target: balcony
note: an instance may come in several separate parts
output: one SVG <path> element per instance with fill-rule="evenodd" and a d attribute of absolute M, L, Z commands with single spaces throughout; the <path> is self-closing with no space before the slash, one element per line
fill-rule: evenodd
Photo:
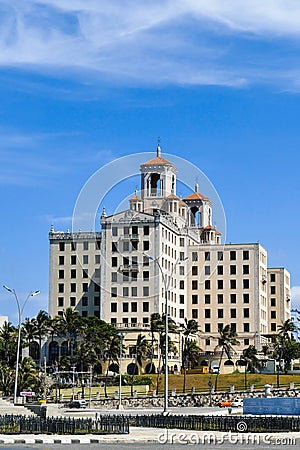
<path fill-rule="evenodd" d="M 131 264 L 125 264 L 120 266 L 118 270 L 120 271 L 118 272 L 139 272 L 139 264 L 137 263 L 133 263 Z"/>
<path fill-rule="evenodd" d="M 139 241 L 140 237 L 139 238 L 139 234 L 124 234 L 126 235 L 122 235 L 121 238 L 122 240 Z"/>

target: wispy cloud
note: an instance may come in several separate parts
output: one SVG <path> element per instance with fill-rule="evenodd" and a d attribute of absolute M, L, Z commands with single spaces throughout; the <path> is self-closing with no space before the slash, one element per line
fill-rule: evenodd
<path fill-rule="evenodd" d="M 56 0 L 40 0 L 23 2 L 12 0 L 0 2 L 0 66 L 17 67 L 71 74 L 101 77 L 109 81 L 116 80 L 120 83 L 144 83 L 209 84 L 239 86 L 253 82 L 277 82 L 298 85 L 299 64 L 297 55 L 300 36 L 300 3 L 296 0 L 270 0 L 266 2 L 259 0 L 172 0 L 137 2 L 132 0 L 98 1 L 75 0 L 71 2 Z M 284 65 L 277 53 L 278 48 L 287 47 L 292 40 L 295 52 L 284 55 Z"/>

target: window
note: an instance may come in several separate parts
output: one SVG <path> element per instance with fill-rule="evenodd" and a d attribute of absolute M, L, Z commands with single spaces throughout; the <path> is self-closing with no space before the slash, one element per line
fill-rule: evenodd
<path fill-rule="evenodd" d="M 88 290 L 88 283 L 83 283 L 82 286 L 82 290 L 83 292 L 87 292 Z"/>
<path fill-rule="evenodd" d="M 137 287 L 132 287 L 131 290 L 131 296 L 133 297 L 137 297 Z"/>
<path fill-rule="evenodd" d="M 94 310 L 94 316 L 98 318 L 100 318 L 100 311 L 98 310 Z"/>
<path fill-rule="evenodd" d="M 117 311 L 117 303 L 111 303 L 111 312 L 116 313 Z"/>
<path fill-rule="evenodd" d="M 276 311 L 271 311 L 271 319 L 276 319 Z"/>
<path fill-rule="evenodd" d="M 198 267 L 196 266 L 192 266 L 192 275 L 198 275 Z"/>
<path fill-rule="evenodd" d="M 82 305 L 83 307 L 87 307 L 88 305 L 88 297 L 82 297 Z"/>
<path fill-rule="evenodd" d="M 243 274 L 249 274 L 249 265 L 243 265 Z"/>
<path fill-rule="evenodd" d="M 123 250 L 124 252 L 128 252 L 129 250 L 129 242 L 128 241 L 124 241 L 123 244 Z"/>
<path fill-rule="evenodd" d="M 95 271 L 94 275 L 96 278 L 100 278 L 100 269 L 95 269 Z"/>
<path fill-rule="evenodd" d="M 245 338 L 244 340 L 244 344 L 245 346 L 249 346 L 249 342 L 250 342 L 248 338 Z"/>
<path fill-rule="evenodd" d="M 249 332 L 250 330 L 250 324 L 248 323 L 244 323 L 243 327 L 244 331 L 245 332 Z"/>
<path fill-rule="evenodd" d="M 76 273 L 76 269 L 71 269 L 71 277 L 72 279 L 76 279 L 77 274 Z"/>
<path fill-rule="evenodd" d="M 117 246 L 117 242 L 112 242 L 112 252 L 117 252 L 118 250 Z"/>
<path fill-rule="evenodd" d="M 245 303 L 249 303 L 249 294 L 243 294 L 243 302 Z"/>
<path fill-rule="evenodd" d="M 223 259 L 223 253 L 221 250 L 220 253 L 219 251 L 217 255 L 218 261 L 222 261 Z"/>
<path fill-rule="evenodd" d="M 271 331 L 276 332 L 276 323 L 271 323 Z"/>
<path fill-rule="evenodd" d="M 276 275 L 274 274 L 270 274 L 270 280 L 271 282 L 275 282 L 276 280 Z"/>
<path fill-rule="evenodd" d="M 149 241 L 143 241 L 143 250 L 145 251 L 149 250 L 150 246 Z"/>
<path fill-rule="evenodd" d="M 87 242 L 83 242 L 83 249 L 84 251 L 88 251 L 89 247 L 89 243 Z"/>
<path fill-rule="evenodd" d="M 84 278 L 88 278 L 88 269 L 83 269 L 82 273 L 82 277 Z"/>
<path fill-rule="evenodd" d="M 223 266 L 219 266 L 218 265 L 217 270 L 218 275 L 223 275 Z"/>
<path fill-rule="evenodd" d="M 129 310 L 129 303 L 125 302 L 127 303 L 123 303 L 123 312 L 126 312 L 126 314 Z"/>
<path fill-rule="evenodd" d="M 64 298 L 62 297 L 58 297 L 58 307 L 63 307 L 64 305 Z"/>
<path fill-rule="evenodd" d="M 236 266 L 234 265 L 230 265 L 230 273 L 231 275 L 235 275 L 236 273 Z"/>
<path fill-rule="evenodd" d="M 98 297 L 94 297 L 94 306 L 100 306 L 100 297 L 96 296 Z"/>
<path fill-rule="evenodd" d="M 143 312 L 149 312 L 149 302 L 143 302 Z"/>
<path fill-rule="evenodd" d="M 59 279 L 63 279 L 64 277 L 64 270 L 59 270 Z"/>
<path fill-rule="evenodd" d="M 76 283 L 71 283 L 70 286 L 70 291 L 72 292 L 76 292 Z"/>
<path fill-rule="evenodd" d="M 224 314 L 223 309 L 218 309 L 217 312 L 217 317 L 219 318 L 223 318 L 224 316 Z"/>
<path fill-rule="evenodd" d="M 65 243 L 64 242 L 60 242 L 59 245 L 59 250 L 61 251 L 65 251 Z"/>
<path fill-rule="evenodd" d="M 179 257 L 180 261 L 184 261 L 185 257 L 185 256 L 184 252 L 180 252 L 180 256 Z"/>
<path fill-rule="evenodd" d="M 230 302 L 233 304 L 237 303 L 236 302 L 236 294 L 230 294 Z"/>
<path fill-rule="evenodd" d="M 95 248 L 96 250 L 100 250 L 101 248 L 101 241 L 100 240 L 96 240 L 95 244 Z"/>
<path fill-rule="evenodd" d="M 143 324 L 148 324 L 149 322 L 149 318 L 147 317 L 143 317 Z"/>
<path fill-rule="evenodd" d="M 149 287 L 148 286 L 144 286 L 143 289 L 143 295 L 144 297 L 148 297 L 149 295 Z"/>
<path fill-rule="evenodd" d="M 230 260 L 236 260 L 236 251 L 230 251 Z"/>
<path fill-rule="evenodd" d="M 148 281 L 149 279 L 149 271 L 143 271 L 143 279 L 144 281 Z"/>
<path fill-rule="evenodd" d="M 111 281 L 113 282 L 117 282 L 117 274 L 118 276 L 117 272 L 111 272 Z"/>
<path fill-rule="evenodd" d="M 250 285 L 249 280 L 250 279 L 244 279 L 243 282 L 243 288 L 245 289 L 249 289 L 249 283 Z"/>
<path fill-rule="evenodd" d="M 210 280 L 205 280 L 205 289 L 210 289 Z"/>
<path fill-rule="evenodd" d="M 245 251 L 243 251 L 243 260 L 249 260 L 249 251 L 247 250 Z"/>
<path fill-rule="evenodd" d="M 71 241 L 71 251 L 76 251 L 77 245 L 76 246 L 76 242 L 73 241 L 72 243 Z"/>
<path fill-rule="evenodd" d="M 137 302 L 132 302 L 131 305 L 131 312 L 137 312 Z"/>
<path fill-rule="evenodd" d="M 116 236 L 114 237 L 118 236 L 118 228 L 116 227 L 112 227 L 112 236 Z"/>
<path fill-rule="evenodd" d="M 123 297 L 128 297 L 129 295 L 129 288 L 127 287 L 123 287 Z"/>
<path fill-rule="evenodd" d="M 98 283 L 94 282 L 93 285 L 94 283 L 94 292 L 100 292 L 100 285 Z"/>
<path fill-rule="evenodd" d="M 88 260 L 88 255 L 83 255 L 83 264 L 88 264 L 89 258 Z"/>
<path fill-rule="evenodd" d="M 180 238 L 180 245 L 182 248 L 185 244 L 184 243 L 184 238 Z"/>
<path fill-rule="evenodd" d="M 149 266 L 149 258 L 146 256 L 144 256 L 143 259 L 143 266 Z"/>
<path fill-rule="evenodd" d="M 206 294 L 205 297 L 205 304 L 210 304 L 211 299 L 210 298 L 210 294 Z"/>
<path fill-rule="evenodd" d="M 197 319 L 198 317 L 198 310 L 196 309 L 192 309 L 192 317 L 193 319 Z"/>
<path fill-rule="evenodd" d="M 112 257 L 111 262 L 112 267 L 117 267 L 118 263 L 118 258 L 116 257 Z"/>
<path fill-rule="evenodd" d="M 205 252 L 205 261 L 210 261 L 210 252 Z"/>
<path fill-rule="evenodd" d="M 76 265 L 76 256 L 75 255 L 71 255 L 71 265 Z"/>
<path fill-rule="evenodd" d="M 205 275 L 210 275 L 210 266 L 205 266 Z"/>
<path fill-rule="evenodd" d="M 179 299 L 180 297 L 180 304 L 184 304 L 184 295 L 180 295 Z"/>
<path fill-rule="evenodd" d="M 244 308 L 243 311 L 243 316 L 244 318 L 248 318 L 250 317 L 250 313 L 249 310 L 250 312 L 249 308 Z"/>
<path fill-rule="evenodd" d="M 192 252 L 192 261 L 198 261 L 198 253 L 196 252 Z"/>
<path fill-rule="evenodd" d="M 205 323 L 205 332 L 211 332 L 211 325 L 209 323 Z"/>
<path fill-rule="evenodd" d="M 192 290 L 197 290 L 198 288 L 198 281 L 196 280 L 192 280 Z"/>
<path fill-rule="evenodd" d="M 271 291 L 271 295 L 275 295 L 276 293 L 276 286 L 272 286 L 270 287 Z"/>
<path fill-rule="evenodd" d="M 218 302 L 218 304 L 223 304 L 223 294 L 218 294 L 217 298 Z"/>
<path fill-rule="evenodd" d="M 122 323 L 126 325 L 124 326 L 128 326 L 128 322 L 129 324 L 128 319 L 129 318 L 123 318 Z"/>
<path fill-rule="evenodd" d="M 211 310 L 209 309 L 205 309 L 204 312 L 205 313 L 204 316 L 206 318 L 210 318 L 211 316 Z"/>
<path fill-rule="evenodd" d="M 198 295 L 192 295 L 192 304 L 198 304 Z"/>
<path fill-rule="evenodd" d="M 231 308 L 230 311 L 230 317 L 232 318 L 236 318 L 236 309 L 235 308 Z"/>
<path fill-rule="evenodd" d="M 271 298 L 271 305 L 272 307 L 276 307 L 276 298 Z"/>
<path fill-rule="evenodd" d="M 70 305 L 71 307 L 75 307 L 76 303 L 76 297 L 70 297 Z"/>
<path fill-rule="evenodd" d="M 100 255 L 95 255 L 95 264 L 100 264 Z"/>
<path fill-rule="evenodd" d="M 87 311 L 82 311 L 82 315 L 81 313 L 82 317 L 87 317 Z"/>
<path fill-rule="evenodd" d="M 117 319 L 115 318 L 111 318 L 111 324 L 114 325 L 117 323 Z"/>
<path fill-rule="evenodd" d="M 232 332 L 236 332 L 236 323 L 232 323 L 231 322 L 230 327 L 232 331 Z"/>
<path fill-rule="evenodd" d="M 64 284 L 63 283 L 59 283 L 58 286 L 58 291 L 59 293 L 63 293 L 64 291 Z"/>
<path fill-rule="evenodd" d="M 218 289 L 223 289 L 223 280 L 217 280 L 217 285 Z"/>
<path fill-rule="evenodd" d="M 205 341 L 205 345 L 208 346 L 210 346 L 210 339 L 206 339 Z"/>
<path fill-rule="evenodd" d="M 149 235 L 149 226 L 144 226 L 143 229 L 143 234 L 145 235 Z"/>
<path fill-rule="evenodd" d="M 230 280 L 230 289 L 236 289 L 236 280 Z"/>
<path fill-rule="evenodd" d="M 180 309 L 179 312 L 179 316 L 180 318 L 184 318 L 184 309 Z"/>
<path fill-rule="evenodd" d="M 185 272 L 185 270 L 184 266 L 179 266 L 179 272 L 181 276 L 184 276 Z"/>
<path fill-rule="evenodd" d="M 64 265 L 64 256 L 59 256 L 59 265 Z"/>
<path fill-rule="evenodd" d="M 112 287 L 111 290 L 111 297 L 117 297 L 117 287 Z"/>
<path fill-rule="evenodd" d="M 184 289 L 184 280 L 180 280 L 179 285 L 180 289 Z"/>

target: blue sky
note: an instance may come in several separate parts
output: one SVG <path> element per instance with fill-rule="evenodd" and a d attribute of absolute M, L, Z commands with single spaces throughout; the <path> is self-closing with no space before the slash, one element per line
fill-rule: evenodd
<path fill-rule="evenodd" d="M 71 228 L 71 218 L 77 197 L 84 183 L 104 164 L 116 158 L 134 153 L 155 151 L 158 135 L 161 139 L 162 151 L 190 160 L 208 176 L 220 195 L 226 212 L 228 242 L 260 242 L 269 252 L 269 266 L 286 267 L 292 274 L 293 304 L 300 307 L 300 274 L 298 269 L 300 249 L 299 175 L 300 59 L 300 3 L 295 0 L 226 0 L 177 0 L 146 1 L 110 0 L 42 0 L 36 1 L 0 0 L 0 178 L 2 211 L 0 247 L 0 266 L 1 282 L 15 289 L 22 300 L 30 290 L 41 289 L 41 294 L 31 299 L 24 315 L 33 317 L 41 308 L 46 310 L 48 299 L 48 232 L 53 222 L 57 230 Z M 8 315 L 11 321 L 16 321 L 16 308 L 13 297 L 3 290 L 0 295 L 0 313 Z"/>

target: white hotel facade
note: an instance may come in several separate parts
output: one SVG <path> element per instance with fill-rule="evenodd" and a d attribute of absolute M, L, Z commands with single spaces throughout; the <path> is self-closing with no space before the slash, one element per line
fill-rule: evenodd
<path fill-rule="evenodd" d="M 217 346 L 218 328 L 229 323 L 236 331 L 240 342 L 239 351 L 253 343 L 259 349 L 266 344 L 279 325 L 290 317 L 290 280 L 288 271 L 283 268 L 267 268 L 267 251 L 258 243 L 222 244 L 220 232 L 213 226 L 213 205 L 209 198 L 199 192 L 197 184 L 192 194 L 182 199 L 176 194 L 176 166 L 162 157 L 158 146 L 156 157 L 140 165 L 141 177 L 141 190 L 130 199 L 128 209 L 108 217 L 104 210 L 101 217 L 101 231 L 97 233 L 87 232 L 56 232 L 52 226 L 49 234 L 50 246 L 50 278 L 49 313 L 52 317 L 60 314 L 68 307 L 76 309 L 83 316 L 95 315 L 126 332 L 127 345 L 133 344 L 138 333 L 149 335 L 150 315 L 157 312 L 161 314 L 165 311 L 165 288 L 168 283 L 168 312 L 177 324 L 182 323 L 185 318 L 198 320 L 201 331 L 199 343 L 205 355 L 212 353 Z"/>

